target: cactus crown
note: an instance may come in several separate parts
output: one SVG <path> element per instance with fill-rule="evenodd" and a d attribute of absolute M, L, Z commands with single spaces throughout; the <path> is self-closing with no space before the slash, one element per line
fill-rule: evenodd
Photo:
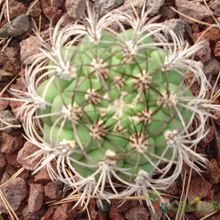
<path fill-rule="evenodd" d="M 62 181 L 73 188 L 73 193 L 82 193 L 81 199 L 76 204 L 86 201 L 92 196 L 108 199 L 120 196 L 128 196 L 134 194 L 148 196 L 150 190 L 163 190 L 175 181 L 180 174 L 184 162 L 199 173 L 206 162 L 205 158 L 194 151 L 196 145 L 207 134 L 206 123 L 212 111 L 220 108 L 206 99 L 206 92 L 209 84 L 202 70 L 201 64 L 190 58 L 203 45 L 200 43 L 190 47 L 178 36 L 164 24 L 154 24 L 148 23 L 148 13 L 143 9 L 140 16 L 127 14 L 107 14 L 97 21 L 89 9 L 85 24 L 73 23 L 61 29 L 62 19 L 57 25 L 51 34 L 51 46 L 39 36 L 43 46 L 40 53 L 36 55 L 35 61 L 26 72 L 27 92 L 23 94 L 18 91 L 12 91 L 26 103 L 17 111 L 22 117 L 26 135 L 30 141 L 38 146 L 39 150 L 31 155 L 30 159 L 41 158 L 36 171 L 45 165 L 51 177 Z M 194 81 L 198 83 L 200 88 L 197 95 L 192 94 L 189 88 Z M 190 83 L 186 81 L 186 72 L 191 72 Z M 110 27 L 116 23 L 120 30 L 116 32 Z M 163 30 L 167 33 L 170 40 L 165 37 Z M 123 23 L 130 27 L 126 31 Z M 195 129 L 189 129 L 193 123 Z M 56 161 L 56 167 L 52 164 Z"/>
<path fill-rule="evenodd" d="M 142 35 L 138 43 L 138 50 L 134 47 L 133 42 L 135 33 L 132 28 L 123 32 L 115 37 L 112 33 L 104 31 L 96 44 L 88 37 L 84 37 L 76 47 L 61 48 L 60 52 L 65 58 L 65 62 L 69 62 L 70 69 L 66 71 L 54 72 L 37 88 L 39 96 L 43 98 L 48 104 L 46 108 L 41 109 L 38 114 L 47 114 L 52 115 L 43 121 L 44 140 L 51 144 L 65 148 L 72 148 L 71 160 L 74 168 L 80 176 L 87 177 L 93 175 L 104 162 L 116 169 L 121 178 L 131 181 L 136 178 L 139 171 L 143 170 L 150 174 L 155 171 L 160 171 L 160 166 L 172 157 L 172 153 L 166 143 L 173 132 L 181 131 L 186 126 L 181 123 L 181 119 L 187 124 L 191 116 L 191 112 L 183 107 L 177 106 L 178 97 L 192 97 L 191 93 L 184 83 L 184 77 L 174 70 L 163 69 L 164 61 L 167 51 L 159 48 L 146 49 L 145 45 L 154 43 L 153 38 Z M 53 61 L 49 60 L 49 66 L 53 66 Z M 178 117 L 176 107 L 182 118 Z"/>

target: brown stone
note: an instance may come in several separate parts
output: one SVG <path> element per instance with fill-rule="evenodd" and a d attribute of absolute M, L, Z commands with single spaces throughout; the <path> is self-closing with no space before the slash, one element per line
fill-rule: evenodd
<path fill-rule="evenodd" d="M 67 12 L 67 14 L 75 20 L 77 20 L 81 18 L 85 12 L 86 10 L 86 0 L 66 0 L 65 5 Z"/>
<path fill-rule="evenodd" d="M 15 212 L 17 210 L 26 196 L 27 192 L 27 188 L 25 180 L 19 177 L 16 177 L 7 182 L 2 188 L 2 192 L 9 203 Z M 1 200 L 0 203 L 0 211 L 3 213 L 8 213 L 7 209 L 5 209 L 4 205 Z"/>
<path fill-rule="evenodd" d="M 14 129 L 18 129 L 20 127 L 20 123 L 11 112 L 12 111 L 6 110 L 4 111 L 0 111 L 0 119 L 1 117 L 2 121 L 0 121 L 0 130 L 6 132 L 4 133 L 8 133 L 12 134 L 11 133 Z"/>
<path fill-rule="evenodd" d="M 55 200 L 55 199 L 57 200 L 61 198 L 62 194 L 61 188 L 61 184 L 60 184 L 56 182 L 48 182 L 44 187 L 44 189 L 45 197 L 51 200 Z"/>
<path fill-rule="evenodd" d="M 214 54 L 216 58 L 220 59 L 220 41 L 218 41 L 215 46 L 214 50 Z"/>
<path fill-rule="evenodd" d="M 4 167 L 5 167 L 6 163 L 5 155 L 4 154 L 0 152 L 0 169 Z"/>
<path fill-rule="evenodd" d="M 219 28 L 217 28 L 213 27 L 206 31 L 207 30 L 198 33 L 194 33 L 193 35 L 194 41 L 196 41 L 200 38 L 203 39 L 207 39 L 211 41 L 215 41 L 213 42 L 220 40 L 220 32 Z"/>
<path fill-rule="evenodd" d="M 52 218 L 52 220 L 68 220 L 68 208 L 69 204 L 67 203 L 65 203 L 61 205 L 56 208 Z"/>
<path fill-rule="evenodd" d="M 50 4 L 53 2 L 49 0 L 41 0 L 41 4 L 44 15 L 51 21 L 53 21 L 53 23 L 56 23 L 62 15 L 62 10 L 60 10 L 57 6 L 56 8 L 56 4 Z"/>
<path fill-rule="evenodd" d="M 53 208 L 49 208 L 41 218 L 40 220 L 51 220 L 52 218 L 53 212 L 54 214 L 54 209 Z"/>
<path fill-rule="evenodd" d="M 139 207 L 135 207 L 131 209 L 125 213 L 125 216 L 127 220 L 134 220 L 139 219 L 143 220 L 147 220 L 151 219 L 149 217 L 150 215 L 148 211 L 145 207 L 141 206 L 137 206 Z"/>
<path fill-rule="evenodd" d="M 29 10 L 30 8 L 29 14 L 30 16 L 35 17 L 37 18 L 41 15 L 42 11 L 40 4 L 40 3 L 38 0 L 37 2 L 35 1 L 31 3 L 28 9 Z"/>
<path fill-rule="evenodd" d="M 43 207 L 38 211 L 33 213 L 30 211 L 28 205 L 26 205 L 22 210 L 22 216 L 23 218 L 21 219 L 28 220 L 37 220 L 41 219 L 41 218 L 45 212 L 45 208 Z"/>
<path fill-rule="evenodd" d="M 188 194 L 188 198 L 189 202 L 193 202 L 196 196 L 202 199 L 208 196 L 210 189 L 211 191 L 212 185 L 212 184 L 205 180 L 205 179 L 198 175 L 193 175 L 195 176 L 192 176 L 190 183 L 189 193 Z"/>
<path fill-rule="evenodd" d="M 15 47 L 8 47 L 2 52 L 0 52 L 0 65 L 3 70 L 12 74 L 12 75 L 16 75 L 20 70 L 20 64 L 18 56 L 18 52 L 19 52 L 17 48 Z"/>
<path fill-rule="evenodd" d="M 41 208 L 43 203 L 44 195 L 43 186 L 40 184 L 30 184 L 30 189 L 28 201 L 28 206 L 29 212 L 33 213 L 39 211 Z"/>
<path fill-rule="evenodd" d="M 20 113 L 19 115 L 19 110 L 24 103 L 22 101 L 18 101 L 10 100 L 10 106 L 12 109 L 13 114 L 14 114 L 17 119 L 22 119 Z M 16 83 L 12 84 L 10 88 L 11 89 L 17 90 L 21 92 L 25 92 L 26 90 L 25 82 L 24 81 L 23 77 L 18 77 L 16 81 Z M 22 71 L 21 69 L 21 73 L 24 73 L 23 69 Z M 21 75 L 20 73 L 19 75 Z"/>
<path fill-rule="evenodd" d="M 198 2 L 193 2 L 186 0 L 176 0 L 176 4 L 178 11 L 187 16 L 197 20 L 202 20 L 205 18 L 213 15 L 212 11 L 205 6 Z M 188 23 L 194 23 L 196 22 L 183 16 L 181 16 L 182 19 Z"/>
<path fill-rule="evenodd" d="M 8 163 L 9 164 L 17 168 L 21 168 L 21 164 L 18 163 L 17 158 L 17 153 L 13 153 L 15 154 L 6 154 L 6 158 Z"/>
<path fill-rule="evenodd" d="M 50 181 L 51 181 L 50 175 L 49 177 L 47 170 L 45 169 L 47 168 L 42 168 L 34 177 L 34 182 L 39 183 L 45 184 L 49 182 Z"/>
<path fill-rule="evenodd" d="M 210 41 L 206 39 L 203 42 L 203 47 L 195 53 L 195 55 L 200 61 L 204 63 L 209 61 L 211 58 L 211 52 Z"/>
<path fill-rule="evenodd" d="M 220 63 L 217 59 L 213 58 L 208 62 L 207 61 L 206 65 L 204 65 L 204 73 L 207 75 L 214 75 L 219 73 L 220 69 Z"/>
<path fill-rule="evenodd" d="M 40 51 L 41 44 L 38 38 L 39 37 L 34 36 L 30 36 L 32 37 L 27 38 L 20 42 L 20 58 L 21 62 L 25 65 L 31 64 L 37 59 L 32 56 L 36 54 Z"/>
<path fill-rule="evenodd" d="M 8 6 L 10 19 L 12 19 L 20 15 L 25 13 L 26 12 L 26 8 L 25 7 L 21 2 L 14 0 L 9 0 L 8 2 Z M 4 11 L 4 15 L 7 19 L 7 11 L 6 8 Z"/>
<path fill-rule="evenodd" d="M 26 158 L 29 156 L 39 149 L 38 147 L 31 143 L 32 142 L 27 141 L 18 153 L 17 159 L 20 164 L 22 164 L 23 167 L 28 170 L 33 170 L 38 162 L 39 162 L 39 158 L 34 160 L 29 159 L 31 158 Z"/>
<path fill-rule="evenodd" d="M 218 165 L 216 160 L 215 159 L 211 159 L 208 164 L 208 171 L 209 181 L 213 184 L 218 184 L 220 181 L 220 167 Z"/>
<path fill-rule="evenodd" d="M 0 150 L 1 152 L 9 154 L 9 153 L 13 153 L 22 147 L 24 143 L 24 139 L 22 135 L 19 133 L 8 134 L 4 132 L 3 132 L 1 136 L 1 145 Z"/>
<path fill-rule="evenodd" d="M 61 8 L 64 4 L 65 0 L 51 0 L 51 5 L 54 7 Z"/>
<path fill-rule="evenodd" d="M 5 171 L 2 176 L 1 180 L 1 184 L 5 183 L 10 177 L 11 175 L 7 172 Z"/>

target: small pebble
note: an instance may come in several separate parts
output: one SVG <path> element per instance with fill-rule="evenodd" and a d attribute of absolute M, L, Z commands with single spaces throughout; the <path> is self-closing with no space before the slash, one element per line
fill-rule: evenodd
<path fill-rule="evenodd" d="M 65 5 L 67 12 L 68 15 L 75 20 L 77 20 L 81 18 L 84 14 L 86 10 L 86 0 L 66 0 Z"/>
<path fill-rule="evenodd" d="M 18 150 L 22 147 L 24 143 L 24 139 L 21 133 L 15 132 L 14 133 L 10 132 L 10 135 L 4 132 L 1 134 L 1 138 L 0 145 L 1 143 L 0 150 L 3 153 L 9 154 L 13 153 Z"/>
<path fill-rule="evenodd" d="M 28 201 L 28 206 L 29 212 L 33 213 L 37 211 L 39 211 L 43 204 L 44 196 L 44 190 L 42 185 L 40 184 L 30 184 L 30 189 Z"/>
<path fill-rule="evenodd" d="M 42 168 L 34 177 L 34 182 L 37 183 L 45 184 L 49 182 L 50 180 L 51 182 L 51 179 L 46 168 Z"/>
<path fill-rule="evenodd" d="M 1 28 L 0 29 L 0 37 L 16 37 L 21 35 L 29 30 L 29 20 L 27 15 L 21 15 L 17 17 L 9 23 L 7 23 Z"/>
<path fill-rule="evenodd" d="M 112 10 L 119 7 L 119 6 L 123 5 L 124 1 L 125 0 L 96 0 L 94 6 L 95 9 L 97 13 L 101 16 L 102 16 Z"/>
<path fill-rule="evenodd" d="M 14 211 L 16 211 L 19 207 L 26 196 L 27 192 L 27 188 L 25 180 L 19 177 L 12 179 L 5 184 L 1 189 L 5 197 L 11 206 Z M 4 208 L 4 204 L 0 201 L 0 211 L 3 213 L 8 213 L 7 209 Z"/>
<path fill-rule="evenodd" d="M 213 15 L 212 11 L 205 6 L 198 2 L 192 2 L 188 0 L 176 0 L 176 5 L 179 12 L 185 15 L 194 19 L 196 19 L 200 21 L 207 17 L 211 16 Z M 196 22 L 191 19 L 189 19 L 183 16 L 180 17 L 186 22 L 189 23 L 194 23 Z"/>
<path fill-rule="evenodd" d="M 152 16 L 157 14 L 159 10 L 164 4 L 165 0 L 147 0 L 146 3 L 148 10 L 150 11 L 150 15 L 152 15 Z"/>
<path fill-rule="evenodd" d="M 213 0 L 215 1 L 210 1 L 209 6 L 215 13 L 220 14 L 220 1 L 218 0 Z"/>
<path fill-rule="evenodd" d="M 208 39 L 204 39 L 206 40 L 203 40 L 203 44 L 202 48 L 198 50 L 195 54 L 196 57 L 199 58 L 200 61 L 204 63 L 209 61 L 211 58 L 211 52 L 210 41 Z"/>
<path fill-rule="evenodd" d="M 182 36 L 184 34 L 185 30 L 185 26 L 184 22 L 180 19 L 168 19 L 170 20 L 166 20 L 165 19 L 164 24 L 174 31 L 177 35 Z"/>
<path fill-rule="evenodd" d="M 33 170 L 37 163 L 39 162 L 40 158 L 35 160 L 36 161 L 34 161 L 29 158 L 30 159 L 25 159 L 39 149 L 38 147 L 31 143 L 32 142 L 26 141 L 28 142 L 25 142 L 24 146 L 19 150 L 18 154 L 17 159 L 20 164 L 22 164 L 23 167 L 28 170 Z"/>
<path fill-rule="evenodd" d="M 32 37 L 27 38 L 20 42 L 20 59 L 23 65 L 29 65 L 33 63 L 36 58 L 33 58 L 33 56 L 39 52 L 41 47 L 40 41 L 39 41 L 38 37 L 34 36 L 30 36 Z"/>
<path fill-rule="evenodd" d="M 219 59 L 220 61 L 220 41 L 218 41 L 215 46 L 214 51 L 214 53 L 215 57 Z"/>
<path fill-rule="evenodd" d="M 9 16 L 11 20 L 16 17 L 20 15 L 25 13 L 26 12 L 26 8 L 22 2 L 21 1 L 13 0 L 8 0 L 8 12 L 6 7 L 4 10 L 4 17 L 6 18 L 8 15 L 9 12 Z"/>
<path fill-rule="evenodd" d="M 207 65 L 204 65 L 204 73 L 207 75 L 214 75 L 219 73 L 220 69 L 220 62 L 213 57 L 210 61 L 205 64 Z"/>
<path fill-rule="evenodd" d="M 0 118 L 4 120 L 5 121 L 0 121 L 0 130 L 4 130 L 3 131 L 8 133 L 10 132 L 16 127 L 16 128 L 20 126 L 20 123 L 19 122 L 15 117 L 9 110 L 4 110 L 6 111 L 1 111 L 0 114 Z M 14 125 L 15 127 L 13 127 Z"/>

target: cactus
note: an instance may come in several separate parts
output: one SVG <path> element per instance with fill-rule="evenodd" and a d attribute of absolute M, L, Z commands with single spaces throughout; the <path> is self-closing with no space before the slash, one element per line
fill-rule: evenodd
<path fill-rule="evenodd" d="M 97 21 L 88 8 L 88 16 L 84 24 L 76 23 L 61 28 L 62 18 L 51 33 L 50 45 L 39 36 L 43 47 L 33 63 L 26 72 L 27 93 L 15 92 L 25 102 L 19 112 L 23 119 L 23 123 L 27 138 L 39 147 L 38 151 L 32 154 L 29 159 L 41 158 L 36 168 L 35 173 L 45 165 L 52 179 L 59 179 L 73 189 L 73 193 L 78 193 L 82 195 L 76 204 L 85 202 L 85 206 L 89 199 L 94 196 L 103 199 L 127 196 L 134 194 L 143 195 L 147 202 L 151 206 L 148 196 L 151 190 L 163 190 L 175 181 L 180 174 L 184 163 L 199 172 L 206 162 L 205 157 L 195 151 L 196 146 L 207 133 L 206 124 L 213 111 L 220 108 L 205 98 L 210 84 L 202 71 L 201 63 L 192 59 L 193 54 L 202 47 L 202 43 L 198 43 L 191 47 L 185 43 L 181 36 L 177 35 L 165 25 L 148 23 L 148 13 L 143 9 L 140 16 L 125 14 L 107 14 Z M 196 95 L 189 90 L 192 83 L 198 83 L 200 89 Z M 116 23 L 120 30 L 116 32 L 110 27 Z M 190 83 L 186 83 L 186 73 L 191 73 Z M 167 33 L 172 41 L 167 40 L 163 32 Z M 123 23 L 131 28 L 125 29 Z"/>
<path fill-rule="evenodd" d="M 175 109 L 178 96 L 191 97 L 191 91 L 181 82 L 185 79 L 176 70 L 162 70 L 166 51 L 158 48 L 146 50 L 140 50 L 137 55 L 131 55 L 121 47 L 119 39 L 128 38 L 129 43 L 134 35 L 133 28 L 121 33 L 117 38 L 109 32 L 104 32 L 99 41 L 95 44 L 87 37 L 83 38 L 78 47 L 62 48 L 62 53 L 76 64 L 69 74 L 69 79 L 61 76 L 52 75 L 41 84 L 37 89 L 39 96 L 49 103 L 45 109 L 40 109 L 39 115 L 49 114 L 43 124 L 44 141 L 55 146 L 68 145 L 76 151 L 71 154 L 72 164 L 77 173 L 85 178 L 94 174 L 99 166 L 98 164 L 106 161 L 110 165 L 115 166 L 118 175 L 125 180 L 130 181 L 137 177 L 137 173 L 142 169 L 151 175 L 154 171 L 161 171 L 158 165 L 172 158 L 172 153 L 166 146 L 166 136 L 172 135 L 168 131 L 177 131 L 185 129 Z M 189 121 L 192 114 L 189 110 L 183 107 L 177 107 L 185 124 Z M 144 36 L 140 46 L 150 43 L 154 43 L 153 39 Z M 129 173 L 122 171 L 129 169 Z"/>

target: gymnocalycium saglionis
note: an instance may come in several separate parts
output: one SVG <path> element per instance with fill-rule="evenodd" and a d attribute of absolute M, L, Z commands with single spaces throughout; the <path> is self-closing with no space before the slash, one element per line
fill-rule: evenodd
<path fill-rule="evenodd" d="M 191 58 L 202 47 L 202 43 L 197 43 L 191 46 L 184 41 L 182 36 L 177 36 L 166 24 L 148 22 L 148 13 L 143 9 L 139 17 L 136 11 L 132 13 L 115 14 L 109 13 L 97 20 L 89 7 L 87 17 L 82 23 L 78 22 L 72 23 L 62 27 L 63 19 L 51 30 L 50 39 L 45 41 L 38 35 L 42 45 L 41 51 L 34 56 L 33 63 L 27 69 L 25 76 L 27 91 L 23 92 L 14 90 L 10 91 L 24 104 L 18 110 L 18 114 L 22 119 L 26 137 L 40 149 L 26 159 L 39 160 L 36 166 L 35 173 L 45 166 L 52 179 L 61 181 L 73 189 L 73 193 L 79 194 L 80 198 L 76 204 L 82 204 L 86 205 L 91 197 L 102 199 L 120 198 L 134 195 L 143 196 L 151 207 L 149 196 L 150 191 L 164 190 L 174 182 L 180 174 L 184 163 L 198 172 L 206 165 L 206 158 L 194 150 L 201 139 L 205 137 L 208 131 L 206 125 L 213 111 L 220 108 L 206 98 L 210 85 L 203 72 L 201 63 Z M 192 94 L 190 88 L 193 83 L 197 83 L 199 87 L 197 94 Z M 120 30 L 115 31 L 111 26 L 116 26 Z M 190 74 L 190 80 L 186 77 Z"/>

